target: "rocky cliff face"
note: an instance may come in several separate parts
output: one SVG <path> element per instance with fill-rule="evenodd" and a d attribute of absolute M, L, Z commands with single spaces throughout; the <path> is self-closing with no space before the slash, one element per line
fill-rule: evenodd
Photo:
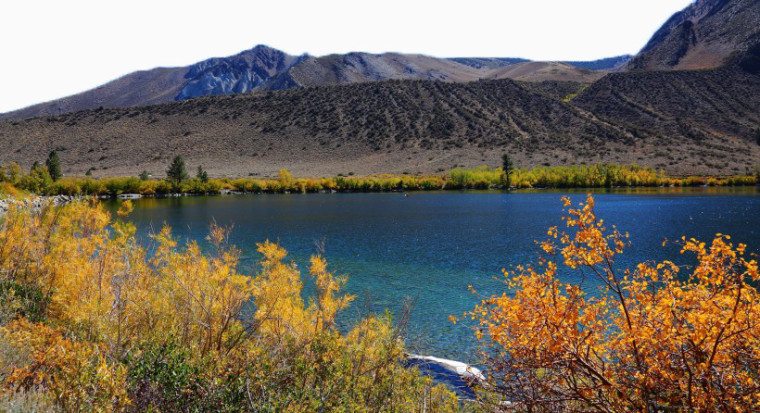
<path fill-rule="evenodd" d="M 252 49 L 227 58 L 212 58 L 190 66 L 185 76 L 186 83 L 176 97 L 176 101 L 203 96 L 243 93 L 268 86 L 274 78 L 285 73 L 305 58 L 292 56 L 281 51 L 260 45 Z"/>
<path fill-rule="evenodd" d="M 734 62 L 760 42 L 760 0 L 698 0 L 687 8 L 671 17 L 654 35 L 648 43 L 629 65 L 630 70 L 686 70 L 718 68 Z"/>

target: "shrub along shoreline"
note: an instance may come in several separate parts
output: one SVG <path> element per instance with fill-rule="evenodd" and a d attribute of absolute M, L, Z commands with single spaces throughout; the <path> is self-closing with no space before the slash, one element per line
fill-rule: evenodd
<path fill-rule="evenodd" d="M 481 189 L 578 188 L 736 186 L 747 186 L 758 185 L 760 172 L 750 175 L 669 177 L 661 170 L 635 165 L 622 165 L 604 164 L 563 167 L 542 167 L 512 170 L 508 179 L 502 168 L 492 168 L 485 166 L 469 169 L 456 168 L 447 174 L 423 176 L 386 174 L 366 176 L 341 176 L 321 178 L 295 178 L 286 170 L 281 170 L 277 179 L 233 178 L 210 179 L 206 176 L 189 179 L 143 179 L 136 177 L 93 178 L 89 177 L 62 177 L 54 181 L 45 166 L 36 166 L 28 173 L 24 173 L 17 164 L 0 168 L 0 193 L 14 194 L 26 192 L 44 195 L 115 197 L 122 194 L 138 194 L 142 196 L 165 196 L 177 194 L 212 195 L 232 192 L 249 193 L 309 193 L 332 192 L 380 192 Z"/>

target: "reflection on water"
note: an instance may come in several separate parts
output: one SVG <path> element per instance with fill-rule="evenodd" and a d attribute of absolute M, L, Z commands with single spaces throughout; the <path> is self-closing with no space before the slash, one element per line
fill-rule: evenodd
<path fill-rule="evenodd" d="M 137 200 L 132 216 L 145 240 L 151 227 L 158 230 L 165 221 L 181 237 L 203 240 L 210 220 L 223 225 L 234 225 L 233 242 L 250 258 L 257 258 L 255 243 L 268 239 L 279 241 L 303 270 L 307 267 L 309 255 L 317 252 L 317 244 L 324 244 L 326 257 L 333 271 L 349 275 L 348 292 L 359 295 L 355 304 L 343 314 L 342 323 L 350 323 L 366 311 L 399 311 L 406 297 L 414 301 L 414 309 L 410 319 L 409 340 L 415 352 L 434 354 L 442 357 L 468 360 L 476 345 L 467 326 L 447 322 L 448 315 L 460 315 L 474 306 L 479 298 L 466 290 L 471 284 L 479 294 L 487 295 L 503 291 L 499 270 L 534 261 L 537 250 L 534 240 L 544 239 L 548 227 L 561 224 L 561 197 L 568 194 L 575 203 L 584 200 L 587 190 L 505 192 L 497 191 L 408 193 L 366 194 L 251 195 Z M 718 232 L 732 235 L 734 241 L 747 243 L 755 253 L 760 247 L 760 196 L 756 188 L 634 188 L 594 191 L 599 216 L 623 232 L 629 231 L 633 244 L 617 261 L 623 267 L 648 259 L 669 259 L 686 264 L 689 258 L 678 255 L 678 245 L 661 246 L 663 239 L 679 239 L 683 235 L 709 241 Z M 572 273 L 563 272 L 559 275 L 567 282 L 583 282 L 587 291 L 594 292 L 594 285 Z"/>

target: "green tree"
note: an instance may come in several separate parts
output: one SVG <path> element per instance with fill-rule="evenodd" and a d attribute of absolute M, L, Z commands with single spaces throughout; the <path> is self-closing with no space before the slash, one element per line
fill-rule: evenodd
<path fill-rule="evenodd" d="M 52 180 L 56 181 L 62 177 L 60 159 L 56 151 L 54 150 L 50 152 L 50 153 L 46 161 L 46 165 L 49 174 Z"/>
<path fill-rule="evenodd" d="M 167 176 L 167 180 L 177 185 L 185 181 L 189 178 L 183 158 L 180 156 L 175 156 L 175 157 L 166 172 Z"/>
<path fill-rule="evenodd" d="M 502 167 L 505 177 L 505 183 L 507 188 L 511 187 L 510 182 L 510 178 L 514 168 L 514 164 L 513 162 L 507 153 L 502 153 Z"/>
<path fill-rule="evenodd" d="M 150 174 L 145 170 L 143 170 L 139 175 L 140 180 L 145 181 L 149 180 L 150 176 Z"/>
<path fill-rule="evenodd" d="M 209 181 L 208 173 L 204 170 L 203 170 L 202 166 L 198 166 L 196 176 L 201 182 L 206 183 Z"/>

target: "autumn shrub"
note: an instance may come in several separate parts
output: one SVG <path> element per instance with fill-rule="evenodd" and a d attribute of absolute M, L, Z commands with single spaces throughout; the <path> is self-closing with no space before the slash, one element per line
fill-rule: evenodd
<path fill-rule="evenodd" d="M 18 181 L 17 186 L 21 189 L 36 193 L 44 193 L 48 187 L 52 184 L 53 180 L 48 172 L 46 167 L 35 165 L 32 169 L 29 174 L 22 175 Z"/>
<path fill-rule="evenodd" d="M 454 395 L 414 370 L 403 368 L 404 348 L 402 337 L 387 315 L 369 316 L 344 333 L 336 325 L 336 315 L 350 304 L 353 297 L 340 292 L 346 280 L 331 273 L 322 257 L 314 255 L 308 272 L 317 290 L 309 301 L 302 298 L 303 277 L 294 263 L 288 261 L 285 249 L 269 241 L 257 245 L 262 258 L 255 274 L 242 274 L 239 269 L 240 251 L 229 243 L 229 229 L 212 225 L 205 241 L 180 244 L 167 226 L 152 236 L 150 254 L 137 241 L 135 226 L 126 220 L 132 204 L 126 200 L 114 218 L 95 201 L 82 201 L 56 207 L 49 203 L 36 210 L 13 204 L 0 220 L 0 404 L 23 400 L 23 395 L 39 395 L 62 411 L 285 411 L 341 410 L 346 411 L 453 411 L 458 407 Z"/>
<path fill-rule="evenodd" d="M 446 185 L 446 189 L 486 189 L 498 186 L 503 183 L 503 173 L 500 167 L 492 169 L 484 165 L 480 167 L 472 169 L 468 169 L 456 168 L 449 172 L 448 179 Z"/>
<path fill-rule="evenodd" d="M 746 244 L 731 244 L 729 236 L 720 234 L 709 244 L 692 239 L 681 239 L 681 252 L 695 255 L 695 264 L 681 267 L 669 261 L 642 263 L 631 269 L 621 269 L 614 259 L 627 248 L 627 237 L 614 229 L 609 231 L 595 214 L 593 197 L 589 196 L 585 204 L 569 209 L 566 219 L 567 233 L 555 227 L 548 230 L 549 239 L 541 244 L 543 255 L 534 266 L 518 266 L 513 273 L 504 272 L 511 292 L 486 298 L 470 315 L 479 323 L 476 332 L 483 345 L 490 376 L 490 391 L 501 394 L 514 408 L 524 411 L 756 411 L 760 406 L 760 296 L 756 288 L 760 277 L 757 260 L 746 258 Z M 559 263 L 568 271 L 577 271 L 599 282 L 599 291 L 586 292 L 577 284 L 561 283 L 557 277 Z"/>
<path fill-rule="evenodd" d="M 0 329 L 1 339 L 11 344 L 17 353 L 25 353 L 29 362 L 25 365 L 10 366 L 3 359 L 5 386 L 13 391 L 31 392 L 42 388 L 59 409 L 66 411 L 122 411 L 128 404 L 126 393 L 126 371 L 123 365 L 108 360 L 105 347 L 95 343 L 77 341 L 66 338 L 62 331 L 40 324 L 33 324 L 21 319 L 10 323 Z"/>
<path fill-rule="evenodd" d="M 0 182 L 0 195 L 5 195 L 13 198 L 18 197 L 23 195 L 22 191 L 8 182 Z"/>

